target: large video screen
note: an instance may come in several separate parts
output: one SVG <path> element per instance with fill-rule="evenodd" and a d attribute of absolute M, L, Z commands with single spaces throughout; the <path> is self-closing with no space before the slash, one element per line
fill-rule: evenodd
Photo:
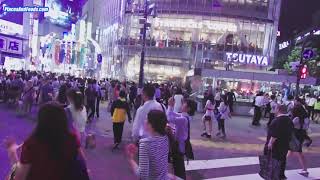
<path fill-rule="evenodd" d="M 8 21 L 16 24 L 23 25 L 23 12 L 4 12 L 3 8 L 4 6 L 15 7 L 22 7 L 23 5 L 23 0 L 0 0 L 0 19 L 5 20 L 3 21 Z"/>
<path fill-rule="evenodd" d="M 45 3 L 44 3 L 46 7 L 49 7 L 49 11 L 44 13 L 44 18 L 48 19 L 51 22 L 58 25 L 66 27 L 70 27 L 72 23 L 76 22 L 77 20 L 81 15 L 82 8 L 84 4 L 85 4 L 87 0 L 72 0 L 74 1 L 66 0 L 45 0 Z"/>

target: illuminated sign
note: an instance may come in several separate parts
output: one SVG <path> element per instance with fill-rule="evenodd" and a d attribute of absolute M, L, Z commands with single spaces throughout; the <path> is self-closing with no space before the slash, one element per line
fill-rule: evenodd
<path fill-rule="evenodd" d="M 206 28 L 211 30 L 222 31 L 228 31 L 235 32 L 237 31 L 237 27 L 236 24 L 232 23 L 223 22 L 211 21 L 205 20 L 201 21 L 197 21 L 192 19 L 177 19 L 159 18 L 155 18 L 154 22 L 154 26 L 157 27 L 162 27 L 177 28 L 181 28 L 186 29 L 184 28 L 201 29 Z"/>
<path fill-rule="evenodd" d="M 288 47 L 290 45 L 288 41 L 286 41 L 284 42 L 279 44 L 279 50 L 281 50 Z"/>
<path fill-rule="evenodd" d="M 23 40 L 19 39 L 6 37 L 4 36 L 0 36 L 0 51 L 3 52 L 9 53 L 13 54 L 22 55 L 23 51 Z"/>
<path fill-rule="evenodd" d="M 49 7 L 49 11 L 44 13 L 44 17 L 50 21 L 51 22 L 58 25 L 66 27 L 70 27 L 72 24 L 76 22 L 79 16 L 81 16 L 82 6 L 88 1 L 86 0 L 79 0 L 75 1 L 65 0 L 45 0 L 45 7 Z"/>
<path fill-rule="evenodd" d="M 11 12 L 7 12 L 3 9 L 7 6 L 14 7 L 19 7 L 23 6 L 23 0 L 0 0 L 0 33 L 5 34 L 13 34 L 11 35 L 18 34 L 23 34 L 23 13 L 21 12 L 9 13 Z"/>
<path fill-rule="evenodd" d="M 227 52 L 226 55 L 227 61 L 232 62 L 244 64 L 252 64 L 260 66 L 268 66 L 269 64 L 268 57 L 264 56 L 263 56 L 248 54 L 235 53 Z"/>

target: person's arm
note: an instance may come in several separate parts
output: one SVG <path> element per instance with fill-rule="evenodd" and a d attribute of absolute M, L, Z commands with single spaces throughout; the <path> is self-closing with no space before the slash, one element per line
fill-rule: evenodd
<path fill-rule="evenodd" d="M 141 116 L 141 107 L 137 110 L 133 124 L 132 131 L 132 136 L 134 141 L 138 140 L 139 138 L 139 133 L 140 123 L 141 125 L 140 121 L 143 120 Z"/>
<path fill-rule="evenodd" d="M 132 119 L 130 111 L 130 108 L 128 103 L 126 103 L 126 110 L 128 118 L 129 123 L 131 123 Z"/>
<path fill-rule="evenodd" d="M 235 93 L 233 93 L 233 97 L 235 102 L 236 102 L 236 98 Z"/>
<path fill-rule="evenodd" d="M 112 103 L 110 111 L 111 112 L 111 116 L 113 116 L 115 108 L 117 101 L 116 101 Z"/>
<path fill-rule="evenodd" d="M 139 147 L 139 164 L 138 168 L 136 172 L 139 178 L 144 180 L 145 179 L 149 179 L 149 175 L 150 171 L 149 166 L 149 157 L 148 150 L 149 148 L 147 144 L 145 143 L 141 143 Z"/>

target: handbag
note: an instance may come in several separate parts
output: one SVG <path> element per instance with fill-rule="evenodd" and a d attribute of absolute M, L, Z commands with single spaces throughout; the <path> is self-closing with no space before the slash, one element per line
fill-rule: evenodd
<path fill-rule="evenodd" d="M 86 163 L 82 156 L 78 155 L 80 154 L 78 152 L 71 162 L 70 175 L 70 180 L 90 180 L 87 169 Z"/>
<path fill-rule="evenodd" d="M 291 139 L 289 143 L 289 149 L 293 152 L 297 152 L 302 148 L 302 144 L 300 142 L 297 138 L 294 132 L 292 132 Z"/>
<path fill-rule="evenodd" d="M 87 148 L 91 149 L 94 149 L 96 146 L 96 138 L 94 134 L 89 134 L 86 136 L 85 143 L 85 149 L 89 149 Z"/>
<path fill-rule="evenodd" d="M 249 111 L 249 115 L 253 116 L 254 114 L 254 108 L 251 108 Z"/>
<path fill-rule="evenodd" d="M 260 171 L 259 174 L 263 179 L 268 180 L 280 180 L 280 161 L 273 158 L 272 157 L 272 151 L 269 151 L 271 152 L 266 154 L 268 155 L 263 155 L 259 156 Z"/>

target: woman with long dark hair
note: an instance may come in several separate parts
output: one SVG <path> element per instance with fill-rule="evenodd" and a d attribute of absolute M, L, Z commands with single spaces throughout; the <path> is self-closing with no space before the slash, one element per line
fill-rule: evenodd
<path fill-rule="evenodd" d="M 294 126 L 294 133 L 295 137 L 299 142 L 299 144 L 298 149 L 294 149 L 290 148 L 289 151 L 288 156 L 293 155 L 294 155 L 298 158 L 300 163 L 302 167 L 300 174 L 308 174 L 307 168 L 307 164 L 306 160 L 302 151 L 302 146 L 304 141 L 308 138 L 311 140 L 307 135 L 307 131 L 306 131 L 309 127 L 309 123 L 308 114 L 302 104 L 302 100 L 299 98 L 295 101 L 294 105 L 295 104 L 292 110 L 292 115 L 293 119 L 292 119 Z"/>
<path fill-rule="evenodd" d="M 79 156 L 83 160 L 84 160 L 82 151 L 77 137 L 68 130 L 67 117 L 65 111 L 61 105 L 52 102 L 42 106 L 38 113 L 38 122 L 34 131 L 27 139 L 22 146 L 21 156 L 19 161 L 16 152 L 18 146 L 12 141 L 8 141 L 7 144 L 10 159 L 16 166 L 15 175 L 14 180 L 21 180 L 73 180 L 75 179 L 74 172 L 75 168 L 74 163 Z"/>

